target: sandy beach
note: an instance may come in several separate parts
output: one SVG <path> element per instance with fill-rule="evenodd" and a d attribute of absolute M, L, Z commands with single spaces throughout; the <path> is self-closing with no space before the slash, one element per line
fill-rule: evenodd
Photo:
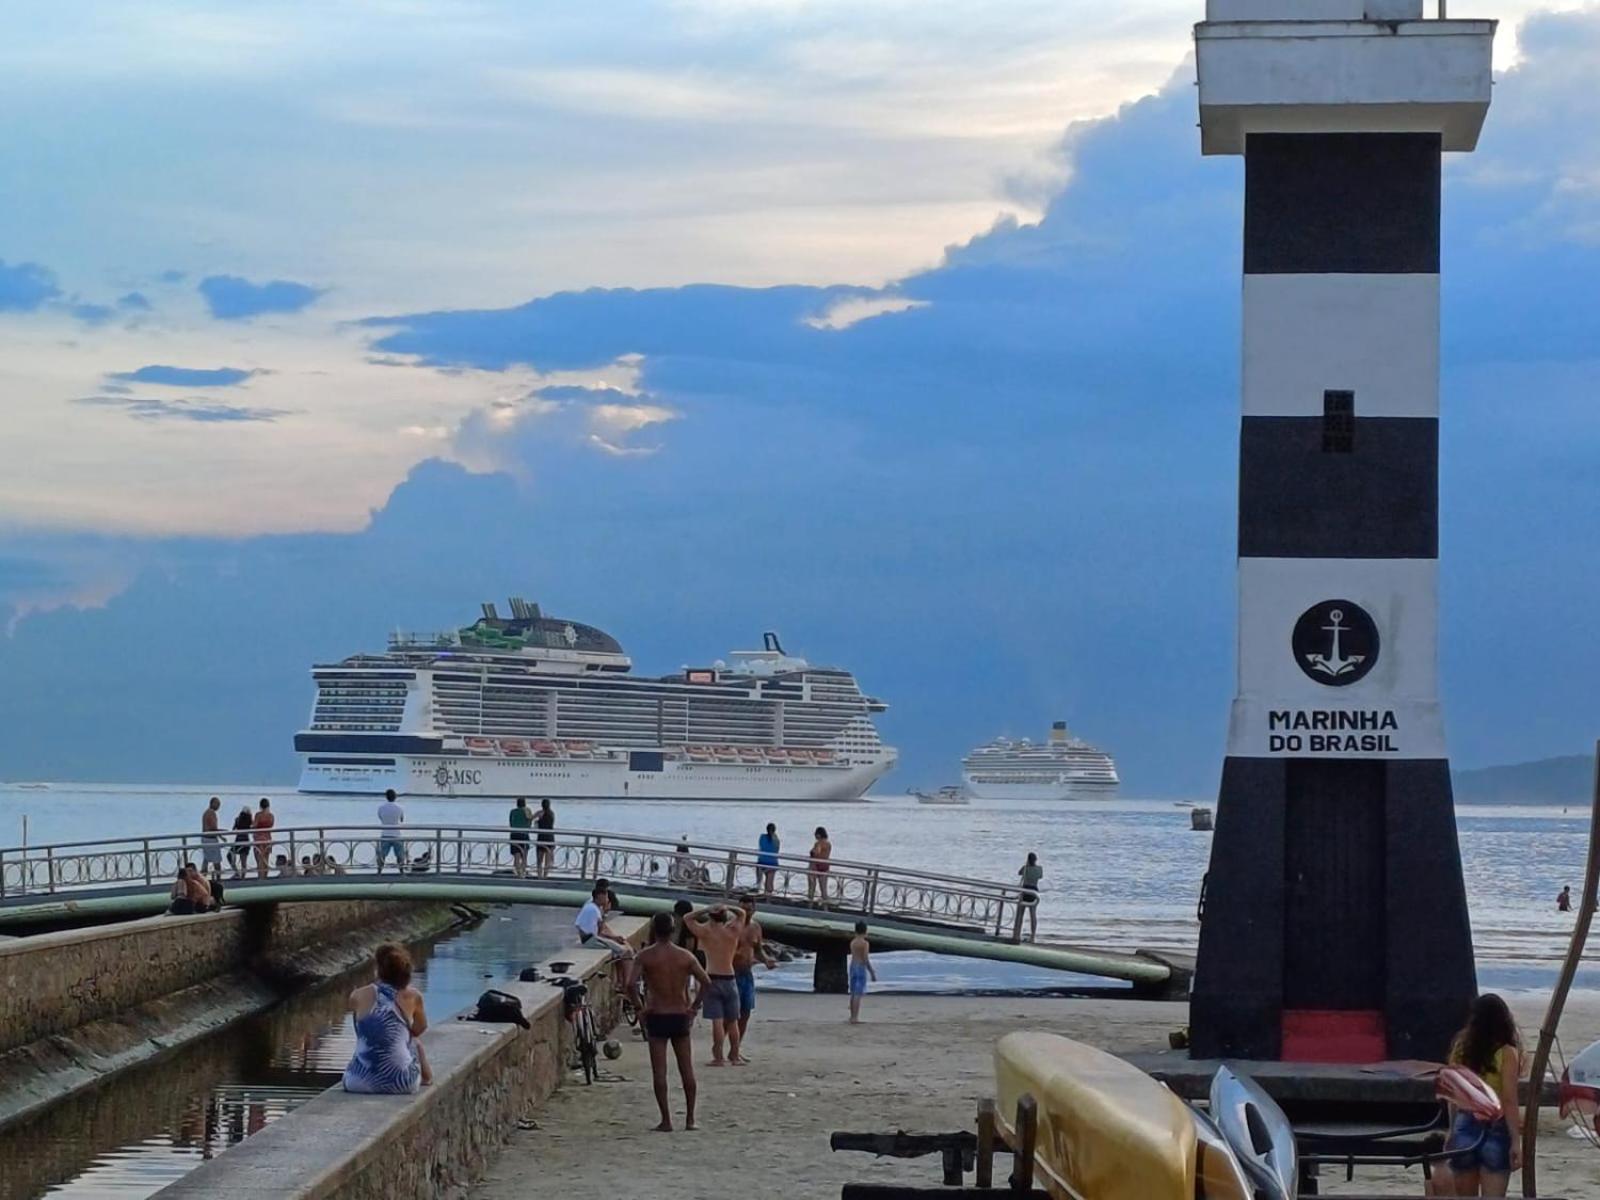
<path fill-rule="evenodd" d="M 597 1085 L 568 1084 L 537 1114 L 538 1130 L 517 1131 L 472 1195 L 480 1200 L 523 1200 L 532 1186 L 557 1188 L 571 1200 L 741 1198 L 773 1191 L 787 1198 L 836 1199 L 845 1181 L 939 1183 L 938 1158 L 904 1161 L 828 1151 L 831 1131 L 940 1131 L 971 1127 L 977 1099 L 992 1093 L 991 1052 L 996 1039 L 1016 1029 L 1046 1029 L 1125 1053 L 1155 1047 L 1188 1018 L 1186 1004 L 1111 1000 L 871 996 L 862 1026 L 847 1025 L 845 997 L 763 993 L 747 1050 L 754 1062 L 746 1068 L 701 1068 L 700 1130 L 669 1135 L 649 1131 L 656 1119 L 645 1046 L 630 1037 Z M 1569 1137 L 1565 1125 L 1549 1115 L 1542 1124 L 1540 1179 L 1545 1194 L 1578 1197 L 1600 1194 L 1600 1151 Z M 1420 1171 L 1385 1173 L 1368 1167 L 1351 1185 L 1324 1173 L 1323 1193 L 1422 1194 Z M 1600 1036 L 1600 997 L 1575 997 L 1563 1023 L 1563 1041 L 1571 1052 Z M 1513 1003 L 1529 1044 L 1535 1040 L 1544 999 Z M 709 1057 L 708 1029 L 696 1031 L 697 1063 Z M 674 1113 L 680 1119 L 682 1104 L 674 1076 Z"/>

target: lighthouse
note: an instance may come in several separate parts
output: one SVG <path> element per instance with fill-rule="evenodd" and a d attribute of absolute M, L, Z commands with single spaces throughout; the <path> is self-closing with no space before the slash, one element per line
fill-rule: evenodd
<path fill-rule="evenodd" d="M 1345 1062 L 1442 1057 L 1475 992 L 1475 969 L 1437 685 L 1440 216 L 1442 153 L 1473 150 L 1490 101 L 1493 21 L 1425 19 L 1422 0 L 1211 0 L 1195 34 L 1202 153 L 1244 157 L 1237 677 L 1204 904 L 1191 1014 L 1195 1056 Z"/>

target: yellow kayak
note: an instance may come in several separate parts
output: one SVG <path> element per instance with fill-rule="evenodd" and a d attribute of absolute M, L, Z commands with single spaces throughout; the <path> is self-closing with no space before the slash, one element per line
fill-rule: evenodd
<path fill-rule="evenodd" d="M 1052 1034 L 1020 1031 L 1000 1040 L 995 1051 L 998 1119 L 1008 1142 L 1014 1138 L 1017 1098 L 1028 1092 L 1038 1105 L 1036 1175 L 1038 1184 L 1061 1200 L 1192 1200 L 1195 1195 L 1196 1129 L 1191 1111 L 1178 1097 L 1148 1075 L 1120 1059 L 1088 1045 Z"/>

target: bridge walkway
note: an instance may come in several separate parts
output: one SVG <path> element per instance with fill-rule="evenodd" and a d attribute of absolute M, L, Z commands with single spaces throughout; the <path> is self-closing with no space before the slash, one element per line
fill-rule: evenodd
<path fill-rule="evenodd" d="M 608 879 L 628 912 L 669 911 L 680 898 L 704 905 L 750 892 L 758 897 L 763 927 L 777 939 L 834 958 L 860 919 L 870 924 L 875 949 L 920 950 L 1125 980 L 1144 990 L 1167 992 L 1188 982 L 1184 963 L 1159 956 L 1023 939 L 1027 904 L 1018 885 L 835 859 L 822 874 L 803 855 L 762 856 L 748 849 L 588 830 L 557 831 L 543 861 L 531 844 L 523 862 L 507 829 L 472 826 L 405 826 L 399 843 L 381 826 L 327 826 L 273 829 L 270 843 L 250 843 L 246 878 L 226 882 L 226 901 L 238 905 L 347 899 L 442 900 L 481 904 L 514 903 L 578 907 L 598 877 Z M 233 844 L 230 831 L 208 845 L 199 833 L 0 849 L 0 930 L 75 919 L 145 915 L 166 910 L 172 880 L 185 862 L 203 866 L 208 848 L 224 858 Z M 265 849 L 270 867 L 265 878 L 256 875 L 256 850 Z"/>

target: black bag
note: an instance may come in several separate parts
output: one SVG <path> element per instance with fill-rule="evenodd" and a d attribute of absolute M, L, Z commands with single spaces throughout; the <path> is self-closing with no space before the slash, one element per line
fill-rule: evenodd
<path fill-rule="evenodd" d="M 539 981 L 543 978 L 537 966 L 529 966 L 522 969 L 519 975 L 519 982 L 535 982 Z"/>
<path fill-rule="evenodd" d="M 473 1019 L 481 1022 L 496 1023 L 514 1023 L 525 1029 L 530 1028 L 530 1024 L 524 1015 L 520 998 L 501 991 L 490 989 L 480 996 Z"/>

